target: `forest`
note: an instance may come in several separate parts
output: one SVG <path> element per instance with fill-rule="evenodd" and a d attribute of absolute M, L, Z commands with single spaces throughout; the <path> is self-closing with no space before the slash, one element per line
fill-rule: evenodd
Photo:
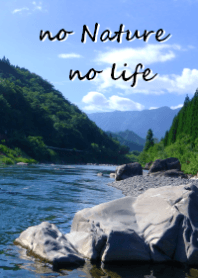
<path fill-rule="evenodd" d="M 34 159 L 31 161 L 61 163 L 107 163 L 120 164 L 130 162 L 134 155 L 130 153 L 128 147 L 120 144 L 117 140 L 108 135 L 97 127 L 95 123 L 88 119 L 87 115 L 80 110 L 77 106 L 73 104 L 67 99 L 48 81 L 24 68 L 12 65 L 9 60 L 4 57 L 0 61 L 0 116 L 1 120 L 0 129 L 0 162 L 10 164 L 18 161 Z"/>
<path fill-rule="evenodd" d="M 191 101 L 188 95 L 185 97 L 184 104 L 182 108 L 179 112 L 174 118 L 171 126 L 169 130 L 170 131 L 166 131 L 165 135 L 158 144 L 154 144 L 152 130 L 148 131 L 146 143 L 143 152 L 139 155 L 138 160 L 142 165 L 148 162 L 153 161 L 157 159 L 164 159 L 168 157 L 174 157 L 178 158 L 181 164 L 181 169 L 186 173 L 195 175 L 198 171 L 198 89 L 197 89 Z"/>

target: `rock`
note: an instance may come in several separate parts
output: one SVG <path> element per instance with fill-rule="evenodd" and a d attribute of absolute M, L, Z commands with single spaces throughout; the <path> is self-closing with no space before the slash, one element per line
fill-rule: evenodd
<path fill-rule="evenodd" d="M 19 162 L 17 163 L 16 164 L 16 165 L 27 166 L 28 164 L 29 163 Z"/>
<path fill-rule="evenodd" d="M 149 170 L 151 165 L 152 165 L 153 162 L 152 161 L 150 162 L 145 164 L 145 167 L 142 169 L 146 170 Z"/>
<path fill-rule="evenodd" d="M 29 249 L 38 256 L 57 265 L 66 265 L 71 263 L 80 264 L 84 262 L 83 258 L 79 254 L 91 260 L 100 260 L 105 263 L 110 262 L 134 261 L 175 262 L 186 263 L 190 265 L 198 265 L 198 188 L 192 184 L 187 185 L 173 186 L 167 186 L 156 188 L 151 188 L 136 198 L 130 197 L 126 197 L 90 208 L 83 209 L 75 214 L 72 224 L 71 232 L 65 236 L 52 224 L 45 222 L 37 226 L 31 227 L 24 231 L 15 242 Z"/>
<path fill-rule="evenodd" d="M 174 261 L 182 263 L 194 264 L 198 265 L 198 222 L 197 218 L 198 210 L 198 188 L 193 185 L 182 185 L 180 186 L 167 186 L 148 190 L 136 199 L 132 197 L 127 197 L 80 211 L 76 213 L 72 224 L 71 233 L 66 236 L 81 254 L 91 259 L 100 259 L 104 262 L 119 261 L 150 261 L 159 262 Z"/>
<path fill-rule="evenodd" d="M 116 176 L 116 174 L 114 173 L 110 173 L 110 178 L 115 178 Z"/>
<path fill-rule="evenodd" d="M 97 173 L 97 176 L 103 176 L 103 173 L 99 172 L 101 173 Z"/>
<path fill-rule="evenodd" d="M 115 175 L 116 173 L 116 181 L 123 180 L 127 178 L 132 177 L 138 175 L 142 175 L 143 171 L 142 172 L 142 167 L 139 163 L 135 162 L 136 163 L 131 163 L 122 165 L 117 167 L 116 170 Z"/>
<path fill-rule="evenodd" d="M 169 170 L 173 169 L 177 169 L 177 170 L 181 171 L 181 165 L 178 159 L 176 158 L 170 157 L 172 158 L 163 159 L 165 160 L 159 159 L 155 160 L 151 166 L 149 172 L 150 173 L 161 171 Z"/>
<path fill-rule="evenodd" d="M 135 211 L 137 221 L 139 228 L 139 232 L 143 237 L 145 242 L 149 245 L 151 252 L 151 256 L 153 260 L 158 262 L 169 261 L 174 261 L 191 264 L 198 264 L 198 243 L 197 239 L 198 231 L 198 223 L 197 219 L 198 207 L 198 188 L 193 185 L 188 186 L 184 185 L 182 186 L 168 186 L 155 189 L 150 189 L 138 197 L 133 207 Z"/>
<path fill-rule="evenodd" d="M 71 234 L 67 235 L 66 236 L 80 253 L 92 260 L 100 259 L 104 262 L 113 261 L 136 260 L 143 261 L 149 261 L 150 259 L 149 250 L 141 237 L 137 233 L 138 228 L 135 217 L 135 213 L 132 207 L 135 198 L 129 197 L 125 197 L 120 199 L 106 203 L 90 208 L 85 209 L 76 213 L 74 217 L 71 229 Z"/>
<path fill-rule="evenodd" d="M 181 171 L 175 169 L 171 169 L 173 170 L 162 171 L 151 173 L 149 174 L 153 176 L 158 176 L 162 177 L 160 176 L 171 177 L 177 178 L 179 177 L 184 178 L 188 178 L 188 175 L 185 174 Z"/>
<path fill-rule="evenodd" d="M 197 176 L 193 176 L 189 178 L 192 180 L 197 180 L 198 178 Z"/>
<path fill-rule="evenodd" d="M 47 222 L 43 222 L 39 225 L 30 227 L 26 230 L 20 234 L 19 238 L 14 241 L 15 244 L 18 244 L 30 250 L 32 254 L 48 262 L 53 263 L 54 266 L 58 267 L 72 265 L 82 265 L 85 261 L 84 259 L 66 238 L 57 228 L 54 224 L 51 224 Z"/>

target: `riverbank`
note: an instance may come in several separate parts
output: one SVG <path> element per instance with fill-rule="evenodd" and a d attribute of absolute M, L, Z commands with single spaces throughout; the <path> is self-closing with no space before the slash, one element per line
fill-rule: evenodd
<path fill-rule="evenodd" d="M 138 196 L 147 190 L 151 188 L 156 188 L 170 185 L 174 186 L 178 186 L 184 184 L 195 184 L 198 188 L 198 180 L 180 178 L 164 177 L 155 176 L 151 176 L 144 172 L 143 175 L 136 176 L 119 181 L 115 181 L 110 183 L 108 183 L 108 185 L 113 187 L 122 191 L 122 193 L 126 196 L 131 196 L 136 197 Z"/>

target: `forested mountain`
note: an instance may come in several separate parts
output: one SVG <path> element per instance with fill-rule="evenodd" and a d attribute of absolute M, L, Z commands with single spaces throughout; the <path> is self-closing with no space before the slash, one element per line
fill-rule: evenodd
<path fill-rule="evenodd" d="M 60 161 L 83 162 L 90 162 L 94 161 L 101 162 L 110 162 L 114 163 L 119 162 L 124 159 L 124 155 L 128 152 L 128 148 L 120 145 L 117 141 L 109 137 L 90 120 L 85 113 L 81 112 L 78 107 L 72 104 L 57 90 L 46 80 L 24 68 L 11 65 L 8 59 L 4 57 L 0 62 L 0 140 L 6 145 L 11 148 L 19 147 L 29 156 L 40 161 L 53 161 L 57 159 Z M 54 150 L 48 148 L 47 146 L 52 146 Z"/>
<path fill-rule="evenodd" d="M 145 139 L 144 139 L 140 137 L 132 131 L 127 130 L 123 132 L 114 133 L 109 131 L 107 132 L 106 133 L 114 138 L 116 138 L 121 144 L 125 145 L 130 148 L 130 151 L 135 151 L 133 150 L 142 151 L 145 143 Z"/>
<path fill-rule="evenodd" d="M 97 124 L 98 127 L 105 131 L 116 132 L 124 131 L 128 129 L 129 130 L 135 132 L 139 136 L 146 139 L 146 135 L 149 128 L 151 128 L 153 132 L 154 136 L 160 140 L 164 136 L 165 132 L 169 129 L 172 123 L 174 116 L 179 112 L 180 108 L 173 110 L 168 107 L 162 107 L 160 108 L 151 110 L 135 111 L 118 111 L 110 112 L 96 113 L 88 114 L 88 117 Z"/>
<path fill-rule="evenodd" d="M 167 146 L 172 144 L 177 141 L 176 140 L 180 138 L 184 135 L 188 135 L 190 136 L 192 140 L 192 144 L 198 136 L 198 88 L 195 93 L 193 98 L 190 100 L 188 96 L 188 94 L 185 99 L 183 108 L 179 111 L 178 115 L 174 117 L 172 125 L 169 131 L 166 132 L 164 140 L 164 145 Z"/>
<path fill-rule="evenodd" d="M 164 159 L 168 157 L 174 157 L 178 158 L 181 164 L 181 169 L 186 173 L 196 175 L 198 171 L 198 88 L 195 93 L 193 98 L 190 101 L 188 94 L 184 100 L 184 104 L 178 115 L 174 117 L 172 124 L 169 130 L 165 134 L 164 138 L 157 144 L 151 146 L 143 151 L 138 158 L 138 161 L 143 165 L 148 162 L 153 161 L 157 159 Z"/>

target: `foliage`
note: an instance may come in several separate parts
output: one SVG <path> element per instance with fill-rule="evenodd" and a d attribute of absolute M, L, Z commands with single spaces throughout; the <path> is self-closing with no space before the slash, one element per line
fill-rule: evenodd
<path fill-rule="evenodd" d="M 31 72 L 26 69 L 11 65 L 9 60 L 4 57 L 0 62 L 0 115 L 1 119 L 0 132 L 0 140 L 5 140 L 4 144 L 8 147 L 13 149 L 17 147 L 23 151 L 29 156 L 41 162 L 45 162 L 49 161 L 67 163 L 87 162 L 91 159 L 104 163 L 115 163 L 119 161 L 127 162 L 128 158 L 125 155 L 129 153 L 129 149 L 110 137 L 100 129 L 75 105 L 70 103 L 62 94 L 53 87 L 53 85 L 36 74 Z M 62 149 L 64 151 L 52 149 L 50 147 Z"/>
<path fill-rule="evenodd" d="M 178 158 L 181 164 L 181 170 L 185 172 L 186 173 L 190 173 L 194 175 L 197 174 L 198 170 L 198 137 L 194 142 L 194 144 L 192 144 L 192 139 L 193 138 L 188 135 L 182 134 L 175 143 L 172 144 L 168 146 L 164 146 L 164 144 L 162 140 L 160 143 L 156 144 L 147 151 L 143 151 L 139 156 L 138 159 L 139 163 L 143 166 L 147 163 L 151 161 L 153 161 L 157 159 L 164 159 L 170 157 L 174 157 Z"/>
<path fill-rule="evenodd" d="M 154 146 L 154 143 L 153 132 L 150 128 L 147 133 L 145 147 L 144 145 L 144 150 L 147 151 L 150 147 Z"/>
<path fill-rule="evenodd" d="M 27 155 L 18 148 L 16 148 L 13 150 L 9 148 L 3 144 L 0 144 L 0 165 L 5 164 L 5 165 L 9 165 L 14 164 L 18 162 L 32 163 L 36 163 L 37 161 L 28 157 Z"/>

